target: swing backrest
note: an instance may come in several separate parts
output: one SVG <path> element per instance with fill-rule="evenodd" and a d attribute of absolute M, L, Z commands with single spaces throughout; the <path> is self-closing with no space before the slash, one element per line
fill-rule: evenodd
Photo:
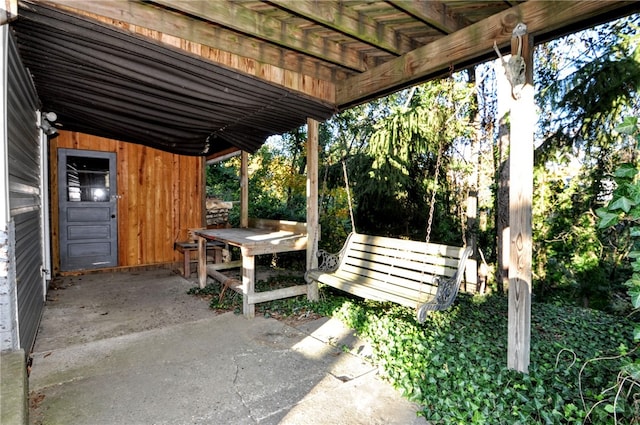
<path fill-rule="evenodd" d="M 436 278 L 450 278 L 456 273 L 464 248 L 430 243 L 354 233 L 349 237 L 347 249 L 343 253 L 339 267 L 343 271 L 384 282 L 395 284 L 428 294 L 435 294 L 437 290 Z"/>
<path fill-rule="evenodd" d="M 389 301 L 416 309 L 418 320 L 423 323 L 427 311 L 446 309 L 454 300 L 463 277 L 470 248 L 466 248 L 352 233 L 338 255 L 323 253 L 323 260 L 318 269 L 308 270 L 304 276 L 308 283 L 318 282 L 330 286 L 360 297 L 377 301 Z"/>

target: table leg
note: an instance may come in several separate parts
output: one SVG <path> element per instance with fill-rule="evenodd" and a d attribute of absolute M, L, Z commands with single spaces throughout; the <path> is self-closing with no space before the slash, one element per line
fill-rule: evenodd
<path fill-rule="evenodd" d="M 203 237 L 198 237 L 198 274 L 199 284 L 200 288 L 205 288 L 207 279 L 206 262 L 206 239 Z"/>
<path fill-rule="evenodd" d="M 253 294 L 255 289 L 255 257 L 252 255 L 242 255 L 242 280 L 243 302 L 243 312 L 246 318 L 255 318 L 255 304 L 249 304 L 248 299 L 249 294 Z"/>
<path fill-rule="evenodd" d="M 214 263 L 218 264 L 223 262 L 223 248 L 221 247 L 215 247 L 214 250 Z"/>
<path fill-rule="evenodd" d="M 191 252 L 188 248 L 183 250 L 183 277 L 188 279 L 190 276 L 191 271 L 190 268 L 190 252 Z"/>

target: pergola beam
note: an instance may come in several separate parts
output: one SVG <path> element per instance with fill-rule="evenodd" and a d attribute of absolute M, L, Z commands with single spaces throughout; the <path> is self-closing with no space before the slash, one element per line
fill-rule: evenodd
<path fill-rule="evenodd" d="M 378 95 L 382 95 L 393 92 L 417 82 L 426 80 L 447 73 L 457 65 L 476 61 L 492 52 L 494 43 L 503 46 L 510 41 L 512 30 L 518 22 L 526 21 L 529 28 L 529 33 L 550 32 L 594 17 L 625 6 L 626 2 L 570 0 L 559 2 L 550 2 L 528 1 L 471 25 L 370 70 L 348 78 L 336 86 L 336 101 L 339 107 L 343 108 L 367 101 Z"/>
<path fill-rule="evenodd" d="M 244 7 L 240 4 L 225 0 L 189 2 L 176 2 L 172 0 L 154 0 L 153 3 L 212 22 L 254 37 L 258 40 L 266 40 L 274 44 L 351 69 L 359 72 L 364 71 L 367 67 L 364 60 L 358 52 L 341 46 L 337 43 L 331 42 L 313 34 L 305 32 L 304 29 L 291 25 L 284 21 L 266 16 L 256 19 L 258 15 L 253 11 Z"/>
<path fill-rule="evenodd" d="M 456 16 L 448 10 L 446 5 L 438 1 L 421 1 L 417 0 L 409 1 L 401 1 L 395 0 L 389 2 L 397 8 L 406 12 L 412 15 L 416 18 L 441 31 L 445 34 L 450 34 L 459 30 L 462 28 L 462 21 L 460 17 Z"/>
<path fill-rule="evenodd" d="M 372 46 L 396 55 L 400 55 L 412 50 L 416 47 L 410 38 L 399 34 L 395 31 L 383 27 L 371 18 L 359 14 L 351 9 L 346 7 L 340 2 L 320 2 L 313 0 L 273 0 L 270 2 L 281 8 L 315 22 L 323 26 L 348 35 Z"/>

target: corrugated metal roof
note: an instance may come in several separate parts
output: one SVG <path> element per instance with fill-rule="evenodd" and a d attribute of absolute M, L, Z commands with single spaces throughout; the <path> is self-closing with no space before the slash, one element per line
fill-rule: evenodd
<path fill-rule="evenodd" d="M 23 60 L 33 76 L 44 110 L 55 112 L 58 117 L 57 124 L 60 128 L 149 146 L 171 152 L 189 155 L 205 155 L 234 147 L 251 152 L 259 148 L 268 136 L 283 133 L 305 124 L 308 117 L 320 120 L 328 119 L 334 111 L 330 106 L 291 91 L 189 55 L 167 46 L 74 15 L 41 5 L 29 4 L 20 10 L 19 19 L 12 24 Z"/>

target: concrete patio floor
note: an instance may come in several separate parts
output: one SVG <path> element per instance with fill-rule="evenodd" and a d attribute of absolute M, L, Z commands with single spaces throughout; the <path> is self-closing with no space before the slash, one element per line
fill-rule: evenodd
<path fill-rule="evenodd" d="M 424 419 L 416 415 L 418 407 L 405 399 L 377 374 L 377 370 L 366 359 L 369 348 L 337 320 L 324 318 L 290 323 L 260 317 L 250 320 L 232 313 L 217 314 L 208 308 L 208 302 L 185 293 L 191 287 L 196 286 L 195 278 L 188 280 L 168 270 L 84 275 L 57 280 L 49 294 L 34 351 L 30 379 L 30 421 L 31 425 L 243 424 L 427 424 Z"/>

